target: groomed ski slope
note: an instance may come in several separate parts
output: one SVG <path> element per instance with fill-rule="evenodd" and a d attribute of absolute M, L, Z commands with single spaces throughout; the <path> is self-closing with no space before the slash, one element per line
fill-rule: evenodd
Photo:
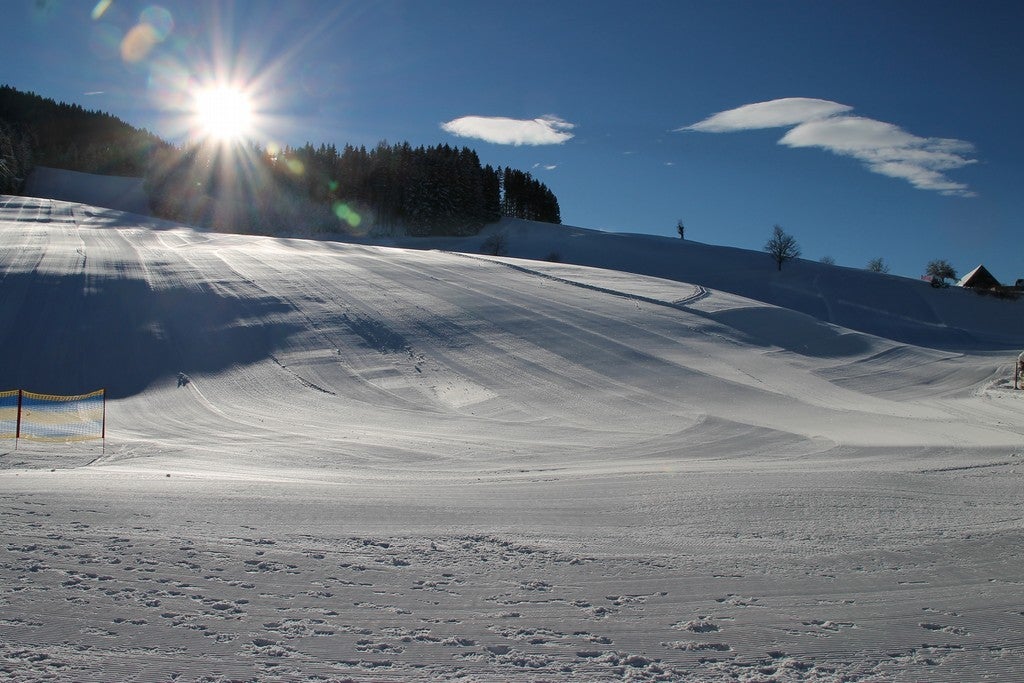
<path fill-rule="evenodd" d="M 1019 559 L 1024 525 L 1024 392 L 1012 391 L 1012 347 L 1023 306 L 895 278 L 798 262 L 778 275 L 765 254 L 546 226 L 506 224 L 520 248 L 562 244 L 568 257 L 622 259 L 615 270 L 457 253 L 207 233 L 112 210 L 45 199 L 1 197 L 0 207 L 0 387 L 59 393 L 109 389 L 107 447 L 5 442 L 0 452 L 0 507 L 6 535 L 0 550 L 0 673 L 12 680 L 627 680 L 1015 680 L 1024 678 L 1024 569 Z M 773 296 L 821 303 L 820 316 L 744 298 L 759 280 Z M 674 258 L 692 279 L 642 276 L 645 252 L 657 276 Z M 877 284 L 888 292 L 875 311 L 858 298 Z M 879 316 L 891 323 L 892 336 L 880 335 Z"/>

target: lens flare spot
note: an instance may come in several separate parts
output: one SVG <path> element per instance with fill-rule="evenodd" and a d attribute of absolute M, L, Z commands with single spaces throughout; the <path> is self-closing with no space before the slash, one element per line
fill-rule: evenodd
<path fill-rule="evenodd" d="M 120 50 L 122 58 L 125 62 L 134 63 L 142 61 L 148 56 L 152 49 L 159 41 L 156 30 L 151 25 L 141 22 L 128 31 L 121 43 Z"/>
<path fill-rule="evenodd" d="M 156 5 L 145 8 L 140 15 L 140 24 L 147 24 L 153 28 L 156 37 L 158 41 L 163 42 L 170 34 L 174 27 L 173 17 L 169 11 L 163 7 Z"/>
<path fill-rule="evenodd" d="M 146 8 L 141 12 L 139 21 L 125 36 L 121 43 L 121 54 L 124 61 L 132 63 L 139 62 L 145 59 L 157 44 L 165 41 L 173 30 L 174 22 L 171 13 L 163 7 L 155 5 Z"/>
<path fill-rule="evenodd" d="M 356 228 L 361 224 L 362 220 L 361 215 L 346 204 L 340 201 L 334 203 L 332 208 L 334 213 L 340 220 L 346 222 L 351 228 Z"/>
<path fill-rule="evenodd" d="M 305 168 L 301 161 L 294 159 L 289 158 L 285 160 L 285 164 L 290 172 L 296 175 L 303 175 Z"/>
<path fill-rule="evenodd" d="M 100 19 L 107 10 L 112 4 L 114 0 L 99 0 L 91 12 L 91 17 L 94 21 Z"/>

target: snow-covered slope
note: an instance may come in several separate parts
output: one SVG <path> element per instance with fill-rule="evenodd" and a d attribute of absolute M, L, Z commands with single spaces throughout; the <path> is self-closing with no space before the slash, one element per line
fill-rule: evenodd
<path fill-rule="evenodd" d="M 92 205 L 142 215 L 150 215 L 149 201 L 142 178 L 99 175 L 46 167 L 36 166 L 27 179 L 24 193 L 30 196 L 54 199 L 71 202 L 82 202 Z"/>
<path fill-rule="evenodd" d="M 694 283 L 797 311 L 830 323 L 895 340 L 937 348 L 1016 348 L 1024 339 L 1024 302 L 1001 300 L 959 288 L 935 289 L 924 281 L 804 260 L 788 261 L 780 272 L 766 253 L 650 235 L 613 233 L 504 218 L 501 223 L 488 227 L 477 237 L 461 239 L 410 239 L 394 242 L 409 246 L 426 245 L 477 253 L 483 241 L 495 233 L 504 235 L 507 255 L 541 261 L 554 255 L 564 262 Z"/>
<path fill-rule="evenodd" d="M 1011 327 L 981 297 L 853 271 L 837 282 L 818 264 L 791 263 L 778 275 L 764 255 L 651 238 L 507 223 L 511 242 L 562 253 L 563 260 L 607 258 L 618 270 L 454 253 L 206 233 L 89 206 L 21 197 L 0 198 L 0 386 L 67 394 L 105 386 L 109 391 L 107 448 L 23 443 L 0 456 L 0 506 L 10 539 L 0 551 L 0 667 L 16 679 L 365 679 L 808 680 L 958 680 L 983 674 L 1007 680 L 1024 674 L 1021 465 L 1024 394 L 1011 388 Z M 741 296 L 745 288 L 767 290 L 786 308 Z M 886 323 L 872 322 L 871 296 L 885 296 Z M 880 289 L 843 298 L 870 275 Z"/>

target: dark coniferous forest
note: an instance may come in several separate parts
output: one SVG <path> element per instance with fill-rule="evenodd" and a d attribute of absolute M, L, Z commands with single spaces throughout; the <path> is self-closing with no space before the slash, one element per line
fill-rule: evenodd
<path fill-rule="evenodd" d="M 391 144 L 383 141 L 371 150 L 346 145 L 340 152 L 333 144 L 269 151 L 261 147 L 227 148 L 213 143 L 161 150 L 154 155 L 147 181 L 156 212 L 165 217 L 237 231 L 249 224 L 254 232 L 268 232 L 297 212 L 303 213 L 315 231 L 354 233 L 404 231 L 414 236 L 475 234 L 482 226 L 506 216 L 560 223 L 558 200 L 546 186 L 522 171 L 482 166 L 474 150 L 446 145 L 413 148 L 409 143 Z"/>
<path fill-rule="evenodd" d="M 482 164 L 474 150 L 441 145 L 428 147 L 382 142 L 369 151 L 364 147 L 324 145 L 269 150 L 254 144 L 204 142 L 174 145 L 111 115 L 0 86 L 0 193 L 19 194 L 30 171 L 37 165 L 98 174 L 144 177 L 154 215 L 224 231 L 261 234 L 304 233 L 376 234 L 401 231 L 414 235 L 472 235 L 484 225 L 505 216 L 561 223 L 558 201 L 549 188 L 526 172 Z"/>
<path fill-rule="evenodd" d="M 170 146 L 155 135 L 133 127 L 118 118 L 102 112 L 86 110 L 80 105 L 60 103 L 6 86 L 0 86 L 0 192 L 17 195 L 31 170 L 37 165 L 99 174 L 137 177 L 145 174 L 151 153 L 158 148 Z"/>

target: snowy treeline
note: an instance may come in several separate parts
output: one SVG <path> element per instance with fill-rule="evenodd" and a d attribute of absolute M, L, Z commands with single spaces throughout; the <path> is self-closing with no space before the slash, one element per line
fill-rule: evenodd
<path fill-rule="evenodd" d="M 0 194 L 18 194 L 31 167 L 31 150 L 28 139 L 21 126 L 16 126 L 0 119 Z"/>
<path fill-rule="evenodd" d="M 334 145 L 269 150 L 256 145 L 230 149 L 216 144 L 197 144 L 159 152 L 147 178 L 154 211 L 164 217 L 236 231 L 274 232 L 275 221 L 288 218 L 274 215 L 282 207 L 303 205 L 307 224 L 314 217 L 313 230 L 333 232 L 352 232 L 404 230 L 413 235 L 475 234 L 482 226 L 505 216 L 560 223 L 558 200 L 546 186 L 522 171 L 482 166 L 475 150 L 442 145 L 414 148 L 408 143 L 390 144 L 383 141 L 371 150 L 346 145 L 340 153 Z"/>
<path fill-rule="evenodd" d="M 203 141 L 174 146 L 111 115 L 0 86 L 0 194 L 22 193 L 25 179 L 36 165 L 106 175 L 145 176 L 153 213 L 162 217 L 231 232 L 267 234 L 365 233 L 401 231 L 413 235 L 473 235 L 484 225 L 505 216 L 560 224 L 559 202 L 550 189 L 527 172 L 481 164 L 475 150 L 442 145 L 414 148 L 408 143 L 380 143 L 374 148 L 326 145 L 271 150 L 254 144 Z"/>
<path fill-rule="evenodd" d="M 150 132 L 133 127 L 116 117 L 102 112 L 86 110 L 79 105 L 63 103 L 5 86 L 0 86 L 0 193 L 18 193 L 32 168 L 38 165 L 98 174 L 124 176 L 140 176 L 144 174 L 152 150 L 169 145 Z"/>

